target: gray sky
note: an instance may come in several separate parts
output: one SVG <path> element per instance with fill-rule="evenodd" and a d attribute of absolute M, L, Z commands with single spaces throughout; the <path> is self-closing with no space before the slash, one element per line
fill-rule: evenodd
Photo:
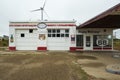
<path fill-rule="evenodd" d="M 120 0 L 47 0 L 45 8 L 45 10 L 49 16 L 49 18 L 45 15 L 44 14 L 44 19 L 53 20 L 73 20 L 73 19 L 77 20 L 77 23 L 82 23 L 88 20 L 104 11 L 119 3 L 120 3 Z M 43 5 L 44 1 L 45 0 L 0 0 L 0 36 L 3 35 L 8 35 L 9 33 L 9 21 L 28 21 L 30 20 L 35 21 L 40 19 L 41 18 L 40 13 L 42 12 L 29 12 L 32 10 L 40 8 Z"/>

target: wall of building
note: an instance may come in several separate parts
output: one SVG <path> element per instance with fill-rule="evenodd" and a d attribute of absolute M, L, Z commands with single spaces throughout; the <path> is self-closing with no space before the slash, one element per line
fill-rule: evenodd
<path fill-rule="evenodd" d="M 77 45 L 77 49 L 82 50 L 113 50 L 113 43 L 112 39 L 113 29 L 111 28 L 91 28 L 93 29 L 89 28 L 80 28 L 82 29 L 78 29 L 76 35 L 82 35 L 83 37 L 83 43 L 82 47 L 79 47 L 80 42 L 78 40 Z M 86 47 L 86 37 L 89 36 L 91 37 L 91 41 L 90 39 L 91 43 L 90 41 L 91 46 L 90 47 Z"/>
<path fill-rule="evenodd" d="M 9 49 L 12 50 L 74 50 L 76 46 L 76 28 L 75 21 L 70 21 L 56 22 L 52 21 L 54 22 L 45 21 L 44 23 L 48 26 L 47 27 L 43 29 L 38 28 L 37 25 L 41 22 L 10 22 L 9 35 L 10 36 L 9 39 Z M 53 29 L 51 30 L 57 29 L 61 30 L 60 34 L 61 36 L 59 37 L 48 37 L 48 29 Z M 62 32 L 63 31 L 67 30 L 68 28 L 69 32 L 70 33 L 65 33 L 64 32 L 64 36 L 67 35 L 67 36 L 68 37 L 61 37 L 63 35 Z M 31 29 L 35 31 L 33 33 L 29 33 L 30 28 Z M 24 33 L 24 37 L 21 37 L 21 35 L 23 35 Z M 52 43 L 53 41 L 54 45 L 50 43 Z M 68 34 L 70 35 L 68 36 L 67 34 Z M 34 44 L 36 45 L 33 45 Z M 35 47 L 32 47 L 33 46 Z"/>

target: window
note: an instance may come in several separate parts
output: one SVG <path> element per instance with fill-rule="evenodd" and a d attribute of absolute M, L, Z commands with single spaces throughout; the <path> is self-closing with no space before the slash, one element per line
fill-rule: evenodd
<path fill-rule="evenodd" d="M 60 37 L 60 34 L 57 34 L 57 37 Z"/>
<path fill-rule="evenodd" d="M 56 35 L 54 34 L 52 34 L 52 37 L 56 37 Z"/>
<path fill-rule="evenodd" d="M 108 37 L 111 35 L 94 35 L 93 38 L 93 46 L 96 47 L 102 47 L 100 48 L 108 47 L 112 47 L 112 38 Z"/>
<path fill-rule="evenodd" d="M 69 29 L 67 29 L 66 28 L 65 33 L 69 33 Z"/>
<path fill-rule="evenodd" d="M 76 43 L 77 47 L 83 47 L 83 42 L 84 44 L 83 39 L 83 35 L 76 35 Z"/>
<path fill-rule="evenodd" d="M 69 37 L 69 29 L 48 29 L 48 37 L 58 37 L 56 38 L 63 37 Z"/>
<path fill-rule="evenodd" d="M 29 33 L 33 33 L 33 29 L 29 29 Z"/>
<path fill-rule="evenodd" d="M 25 34 L 23 33 L 22 32 L 21 37 L 25 37 Z"/>
<path fill-rule="evenodd" d="M 48 29 L 48 33 L 51 33 L 51 29 Z"/>
<path fill-rule="evenodd" d="M 54 29 L 51 31 L 54 33 L 56 33 L 56 30 Z"/>
<path fill-rule="evenodd" d="M 65 34 L 65 37 L 69 37 L 69 34 Z"/>
<path fill-rule="evenodd" d="M 48 37 L 51 37 L 51 34 L 48 34 Z"/>
<path fill-rule="evenodd" d="M 61 34 L 61 37 L 64 37 L 64 34 Z"/>
<path fill-rule="evenodd" d="M 60 29 L 57 29 L 57 33 L 60 33 Z"/>

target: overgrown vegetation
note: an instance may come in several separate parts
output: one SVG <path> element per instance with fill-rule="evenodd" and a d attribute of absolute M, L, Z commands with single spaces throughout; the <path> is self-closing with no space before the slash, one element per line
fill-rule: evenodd
<path fill-rule="evenodd" d="M 7 47 L 9 43 L 9 40 L 2 39 L 1 41 L 0 39 L 0 47 Z"/>
<path fill-rule="evenodd" d="M 120 50 L 120 39 L 114 39 L 113 42 L 114 46 L 114 50 Z"/>

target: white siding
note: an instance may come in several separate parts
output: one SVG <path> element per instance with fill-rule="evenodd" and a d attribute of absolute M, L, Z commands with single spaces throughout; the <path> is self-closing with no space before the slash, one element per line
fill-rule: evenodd
<path fill-rule="evenodd" d="M 33 33 L 29 33 L 29 29 L 26 29 L 22 30 L 16 30 L 16 49 L 19 50 L 37 50 L 37 46 L 38 40 L 37 30 L 33 30 Z M 21 33 L 22 34 L 26 35 L 23 37 L 21 37 Z"/>
<path fill-rule="evenodd" d="M 53 38 L 48 38 L 48 43 L 47 41 L 48 45 L 47 46 L 48 50 L 69 50 L 70 43 L 70 39 L 68 38 L 55 38 L 51 37 Z"/>

